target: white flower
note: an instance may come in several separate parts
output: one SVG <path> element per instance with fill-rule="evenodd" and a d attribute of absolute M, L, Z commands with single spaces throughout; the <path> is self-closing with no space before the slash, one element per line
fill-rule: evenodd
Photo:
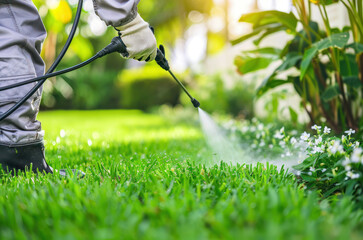
<path fill-rule="evenodd" d="M 348 171 L 346 175 L 350 178 L 352 179 L 356 179 L 360 177 L 360 174 L 358 173 L 354 173 L 356 174 L 352 173 L 354 172 Z"/>
<path fill-rule="evenodd" d="M 259 145 L 261 147 L 265 146 L 266 145 L 264 141 L 261 141 Z"/>
<path fill-rule="evenodd" d="M 287 144 L 283 141 L 280 141 L 279 144 L 281 146 L 285 146 Z"/>
<path fill-rule="evenodd" d="M 293 137 L 290 139 L 290 143 L 293 144 L 297 143 L 297 141 L 295 137 Z"/>
<path fill-rule="evenodd" d="M 350 162 L 349 158 L 347 156 L 344 161 L 342 163 L 343 166 L 347 166 Z"/>
<path fill-rule="evenodd" d="M 285 154 L 281 154 L 281 158 L 284 158 L 285 156 Z"/>
<path fill-rule="evenodd" d="M 307 141 L 309 139 L 310 135 L 310 134 L 305 132 L 301 135 L 300 139 L 304 141 Z"/>
<path fill-rule="evenodd" d="M 352 179 L 358 179 L 360 176 L 360 174 L 358 173 L 354 174 L 353 173 Z"/>
<path fill-rule="evenodd" d="M 279 139 L 285 138 L 284 137 L 284 135 L 280 133 L 282 132 L 277 132 L 274 134 L 274 138 Z"/>
<path fill-rule="evenodd" d="M 315 124 L 315 125 L 311 127 L 311 129 L 316 130 L 320 130 L 321 128 L 321 126 L 319 126 Z"/>
<path fill-rule="evenodd" d="M 331 129 L 326 126 L 324 128 L 324 132 L 323 130 L 324 134 L 329 134 L 331 131 Z"/>
<path fill-rule="evenodd" d="M 355 148 L 353 151 L 352 155 L 351 153 L 351 162 L 356 163 L 360 162 L 362 160 L 361 157 L 362 159 L 362 154 L 363 150 L 360 148 Z"/>
<path fill-rule="evenodd" d="M 333 145 L 329 146 L 329 150 L 332 154 L 339 153 L 343 152 L 344 151 L 343 147 L 340 143 L 340 141 L 333 141 Z"/>
<path fill-rule="evenodd" d="M 355 130 L 351 129 L 348 130 L 344 132 L 349 136 L 355 133 Z"/>
<path fill-rule="evenodd" d="M 360 142 L 356 141 L 353 146 L 353 148 L 358 148 L 360 144 Z"/>
<path fill-rule="evenodd" d="M 328 169 L 324 168 L 321 170 L 322 172 L 323 173 Z"/>
<path fill-rule="evenodd" d="M 351 170 L 351 166 L 350 165 L 346 165 L 345 168 L 345 169 L 347 172 Z"/>
<path fill-rule="evenodd" d="M 89 138 L 87 142 L 90 147 L 92 144 L 92 140 L 90 139 Z"/>
<path fill-rule="evenodd" d="M 284 128 L 283 126 L 280 130 L 280 133 L 283 133 L 284 132 Z"/>
<path fill-rule="evenodd" d="M 260 132 L 261 131 L 263 130 L 264 126 L 261 122 L 260 124 L 258 124 L 257 128 Z"/>
<path fill-rule="evenodd" d="M 287 151 L 286 154 L 287 158 L 289 156 L 292 156 L 292 153 L 289 151 Z"/>
<path fill-rule="evenodd" d="M 315 168 L 314 167 L 310 167 L 309 170 L 309 171 L 314 172 L 315 170 Z"/>
<path fill-rule="evenodd" d="M 302 175 L 301 174 L 301 171 L 297 171 L 296 174 L 298 176 Z"/>
<path fill-rule="evenodd" d="M 313 149 L 312 154 L 318 153 L 322 153 L 324 151 L 320 148 L 322 147 L 314 146 Z"/>
<path fill-rule="evenodd" d="M 316 139 L 315 140 L 315 144 L 317 145 L 321 143 L 322 141 L 322 137 L 320 136 Z"/>
<path fill-rule="evenodd" d="M 271 150 L 273 148 L 273 144 L 269 144 L 268 146 Z"/>

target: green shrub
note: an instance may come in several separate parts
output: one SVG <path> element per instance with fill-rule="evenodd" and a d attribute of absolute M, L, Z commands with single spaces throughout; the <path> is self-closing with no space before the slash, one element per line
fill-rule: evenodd
<path fill-rule="evenodd" d="M 174 106 L 179 102 L 180 88 L 168 74 L 163 70 L 153 65 L 141 68 L 124 70 L 119 75 L 119 84 L 121 91 L 120 105 L 124 108 L 146 110 L 158 105 L 166 104 Z"/>
<path fill-rule="evenodd" d="M 49 79 L 44 86 L 44 90 L 42 100 L 42 109 L 108 109 L 119 108 L 120 90 L 117 85 L 117 77 L 118 71 L 106 71 L 101 68 L 97 68 L 97 62 L 94 65 L 88 66 L 81 70 L 59 76 L 55 79 Z"/>

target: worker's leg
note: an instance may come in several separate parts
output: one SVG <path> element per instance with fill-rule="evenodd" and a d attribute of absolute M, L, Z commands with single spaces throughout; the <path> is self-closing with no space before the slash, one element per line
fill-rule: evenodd
<path fill-rule="evenodd" d="M 46 36 L 46 31 L 37 10 L 31 0 L 0 0 L 0 86 L 4 86 L 36 77 L 44 74 L 44 63 L 40 57 L 41 45 Z M 38 113 L 42 90 L 40 89 L 31 97 L 17 110 L 4 120 L 0 122 L 0 162 L 4 168 L 23 170 L 31 164 L 36 167 L 41 171 L 52 172 L 46 163 L 44 157 L 44 148 L 42 143 L 44 133 L 41 129 L 41 124 L 36 119 Z M 0 112 L 4 113 L 25 95 L 36 83 L 34 83 L 0 92 Z"/>

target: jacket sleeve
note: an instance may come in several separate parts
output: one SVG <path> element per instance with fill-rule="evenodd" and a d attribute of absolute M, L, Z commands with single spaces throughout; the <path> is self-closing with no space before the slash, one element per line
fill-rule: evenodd
<path fill-rule="evenodd" d="M 115 27 L 121 26 L 126 24 L 133 20 L 137 15 L 137 6 L 140 0 L 93 0 L 94 8 L 95 12 L 100 18 L 102 20 L 108 25 Z"/>

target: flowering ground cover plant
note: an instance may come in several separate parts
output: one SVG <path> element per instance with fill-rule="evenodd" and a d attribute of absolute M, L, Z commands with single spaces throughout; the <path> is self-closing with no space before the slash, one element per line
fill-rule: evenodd
<path fill-rule="evenodd" d="M 287 130 L 283 127 L 279 128 L 271 124 L 266 125 L 254 118 L 251 122 L 247 121 L 239 121 L 229 120 L 223 124 L 224 127 L 236 141 L 239 141 L 244 148 L 250 149 L 249 154 L 253 154 L 253 158 L 260 161 L 267 158 L 266 162 L 278 159 L 286 166 L 293 166 L 292 172 L 296 175 L 298 180 L 304 189 L 314 190 L 318 190 L 323 198 L 328 198 L 335 195 L 343 194 L 346 196 L 350 196 L 357 201 L 363 206 L 363 149 L 360 141 L 353 137 L 357 134 L 355 130 L 349 129 L 340 137 L 335 136 L 330 128 L 326 126 L 322 127 L 317 125 L 312 126 L 312 133 L 304 132 L 300 133 L 296 130 Z"/>
<path fill-rule="evenodd" d="M 330 129 L 327 127 L 323 127 L 315 125 L 311 128 L 316 132 L 312 136 L 304 131 L 300 139 L 309 145 L 306 150 L 309 155 L 302 163 L 294 167 L 298 171 L 297 174 L 304 186 L 310 189 L 316 189 L 320 190 L 323 197 L 328 197 L 334 194 L 343 194 L 351 196 L 362 204 L 363 202 L 362 192 L 363 188 L 363 150 L 360 142 L 354 138 L 355 130 L 349 129 L 339 138 L 335 136 L 330 136 Z"/>

